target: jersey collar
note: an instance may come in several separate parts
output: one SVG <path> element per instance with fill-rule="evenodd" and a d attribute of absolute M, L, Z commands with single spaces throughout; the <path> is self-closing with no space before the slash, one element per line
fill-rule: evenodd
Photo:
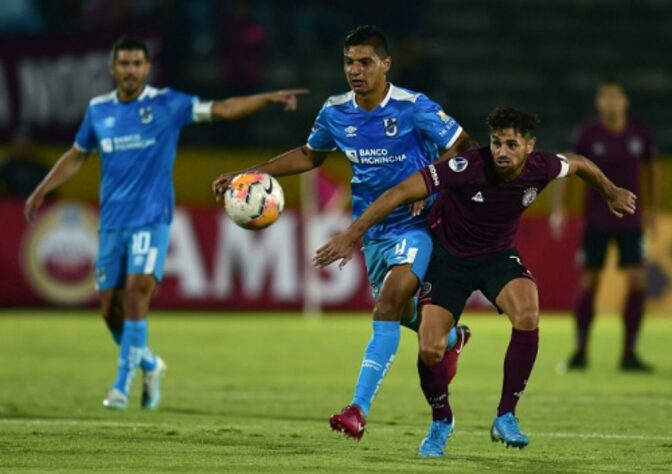
<path fill-rule="evenodd" d="M 385 97 L 382 102 L 378 105 L 378 107 L 383 108 L 387 105 L 390 100 L 391 96 L 392 96 L 393 90 L 395 87 L 392 83 L 388 83 L 389 85 L 388 91 Z M 352 103 L 354 108 L 359 108 L 357 103 L 356 100 L 356 95 L 353 90 L 352 92 L 351 90 L 352 98 Z"/>
<path fill-rule="evenodd" d="M 151 86 L 145 84 L 142 91 L 140 95 L 130 102 L 124 102 L 127 103 L 131 103 L 137 101 L 139 102 L 145 99 L 150 93 Z M 117 102 L 122 102 L 119 98 L 117 89 L 115 89 L 114 92 L 114 100 Z"/>

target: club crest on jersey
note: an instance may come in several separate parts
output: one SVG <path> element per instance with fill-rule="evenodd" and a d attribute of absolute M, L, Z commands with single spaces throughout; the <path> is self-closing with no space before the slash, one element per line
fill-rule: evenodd
<path fill-rule="evenodd" d="M 357 127 L 351 125 L 347 127 L 344 130 L 346 134 L 346 137 L 351 138 L 356 137 L 357 133 Z"/>
<path fill-rule="evenodd" d="M 391 118 L 389 119 L 385 119 L 383 120 L 384 124 L 385 134 L 386 136 L 391 137 L 396 136 L 398 132 L 397 122 L 397 118 Z"/>
<path fill-rule="evenodd" d="M 116 118 L 112 116 L 108 116 L 110 117 L 106 117 L 103 122 L 105 127 L 108 128 L 113 128 L 116 122 Z"/>
<path fill-rule="evenodd" d="M 460 156 L 453 158 L 449 160 L 448 164 L 450 169 L 456 173 L 460 173 L 467 169 L 468 165 L 468 160 Z"/>
<path fill-rule="evenodd" d="M 152 122 L 153 120 L 153 113 L 151 107 L 147 106 L 149 107 L 142 107 L 139 109 L 139 113 L 141 121 L 144 124 L 148 124 Z"/>
<path fill-rule="evenodd" d="M 538 189 L 536 188 L 529 188 L 524 191 L 524 192 L 522 200 L 522 205 L 525 207 L 529 207 L 536 198 L 538 193 Z"/>

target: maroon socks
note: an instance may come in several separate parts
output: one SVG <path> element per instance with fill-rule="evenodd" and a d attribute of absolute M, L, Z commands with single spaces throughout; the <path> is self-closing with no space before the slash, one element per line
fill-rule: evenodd
<path fill-rule="evenodd" d="M 624 358 L 632 357 L 634 354 L 634 348 L 642 319 L 644 304 L 644 293 L 633 292 L 628 295 L 626 302 L 624 311 L 625 333 Z"/>
<path fill-rule="evenodd" d="M 582 290 L 576 301 L 575 310 L 577 333 L 577 352 L 582 355 L 586 355 L 587 344 L 590 327 L 594 317 L 594 292 L 589 290 Z"/>
<path fill-rule="evenodd" d="M 433 420 L 445 420 L 452 421 L 453 416 L 448 399 L 448 381 L 449 377 L 448 370 L 448 356 L 447 353 L 439 363 L 432 365 L 427 365 L 419 356 L 417 364 L 421 387 L 427 401 L 432 408 Z"/>
<path fill-rule="evenodd" d="M 506 354 L 504 362 L 504 375 L 502 392 L 499 406 L 497 412 L 497 417 L 509 412 L 515 413 L 515 409 L 519 399 L 521 397 L 527 383 L 536 359 L 539 339 L 538 334 L 538 328 L 530 331 L 518 330 L 513 328 L 510 341 Z"/>

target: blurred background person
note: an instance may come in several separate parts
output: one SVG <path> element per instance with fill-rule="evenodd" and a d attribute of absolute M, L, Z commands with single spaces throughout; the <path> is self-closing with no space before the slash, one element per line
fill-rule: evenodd
<path fill-rule="evenodd" d="M 582 270 L 579 293 L 576 300 L 574 311 L 576 322 L 576 348 L 567 364 L 568 370 L 585 369 L 588 365 L 588 339 L 595 312 L 595 296 L 599 286 L 608 246 L 612 242 L 617 244 L 619 259 L 619 267 L 625 272 L 627 280 L 627 291 L 623 314 L 625 331 L 623 351 L 620 366 L 623 370 L 650 372 L 653 368 L 641 360 L 635 352 L 635 347 L 644 312 L 646 289 L 646 279 L 644 227 L 654 234 L 659 188 L 655 166 L 655 149 L 650 129 L 646 124 L 628 117 L 629 100 L 622 83 L 614 80 L 605 80 L 598 86 L 595 102 L 598 118 L 580 126 L 572 147 L 574 152 L 585 155 L 595 162 L 616 185 L 629 189 L 639 197 L 641 203 L 635 214 L 619 219 L 612 215 L 598 193 L 590 188 L 586 193 L 583 220 L 584 227 L 581 254 Z M 552 234 L 558 239 L 563 235 L 566 212 L 567 184 L 563 182 L 559 186 L 550 220 Z M 639 186 L 642 177 L 645 185 Z"/>

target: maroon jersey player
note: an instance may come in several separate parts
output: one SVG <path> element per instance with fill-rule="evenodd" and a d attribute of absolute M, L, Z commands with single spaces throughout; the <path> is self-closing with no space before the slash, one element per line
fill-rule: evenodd
<path fill-rule="evenodd" d="M 635 194 L 613 184 L 598 167 L 585 157 L 572 153 L 557 154 L 534 151 L 535 141 L 533 131 L 537 123 L 536 116 L 514 109 L 496 109 L 487 118 L 490 134 L 490 147 L 468 151 L 450 160 L 430 165 L 382 195 L 345 231 L 333 237 L 316 253 L 315 265 L 324 266 L 341 259 L 343 264 L 350 259 L 353 247 L 369 226 L 379 221 L 400 204 L 422 199 L 434 193 L 440 193 L 430 213 L 429 220 L 436 242 L 426 279 L 419 336 L 420 348 L 418 367 L 424 393 L 433 410 L 433 427 L 442 421 L 445 426 L 443 444 L 452 433 L 452 413 L 448 401 L 444 348 L 448 332 L 459 319 L 467 299 L 473 291 L 480 290 L 510 321 L 513 327 L 504 363 L 503 387 L 496 418 L 491 431 L 492 440 L 523 448 L 529 440 L 520 430 L 515 415 L 516 406 L 530 376 L 538 349 L 538 291 L 532 275 L 525 267 L 514 243 L 521 215 L 543 189 L 553 180 L 574 174 L 597 190 L 604 198 L 610 211 L 619 218 L 636 212 Z M 432 433 L 442 431 L 437 427 L 424 442 L 431 441 Z"/>
<path fill-rule="evenodd" d="M 587 347 L 589 330 L 594 317 L 594 301 L 604 263 L 608 244 L 613 241 L 617 244 L 619 255 L 619 266 L 626 273 L 628 290 L 623 313 L 625 332 L 621 368 L 625 370 L 650 371 L 651 367 L 641 361 L 635 352 L 635 345 L 643 315 L 646 278 L 643 238 L 643 225 L 644 217 L 639 209 L 632 215 L 619 219 L 611 214 L 600 195 L 594 189 L 588 189 L 585 202 L 583 239 L 581 253 L 583 267 L 579 293 L 576 298 L 575 311 L 577 334 L 577 346 L 567 365 L 568 369 L 584 369 L 587 365 Z M 599 118 L 580 127 L 574 141 L 573 151 L 588 157 L 617 185 L 631 190 L 639 196 L 641 177 L 645 178 L 647 198 L 644 202 L 650 210 L 656 205 L 658 188 L 655 170 L 655 153 L 651 133 L 647 125 L 627 117 L 628 100 L 622 85 L 616 82 L 604 82 L 598 88 L 596 102 Z M 567 193 L 564 185 L 558 188 L 551 218 L 551 229 L 555 237 L 562 237 L 565 219 L 564 202 Z M 644 210 L 647 222 L 653 228 L 655 213 Z"/>

